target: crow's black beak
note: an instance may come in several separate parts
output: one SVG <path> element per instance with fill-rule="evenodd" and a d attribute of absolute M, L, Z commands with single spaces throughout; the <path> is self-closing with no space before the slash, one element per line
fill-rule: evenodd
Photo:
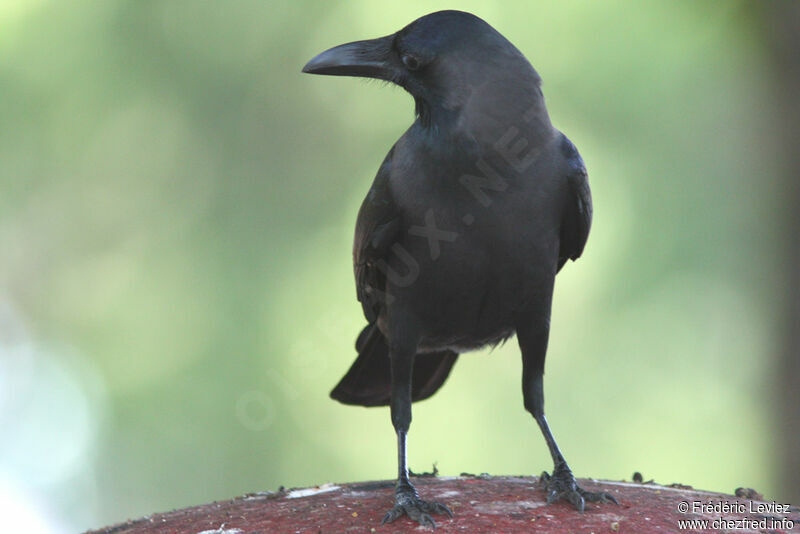
<path fill-rule="evenodd" d="M 354 42 L 335 47 L 321 53 L 309 61 L 302 69 L 304 73 L 375 78 L 389 81 L 393 80 L 392 43 L 394 35 L 381 38 Z"/>

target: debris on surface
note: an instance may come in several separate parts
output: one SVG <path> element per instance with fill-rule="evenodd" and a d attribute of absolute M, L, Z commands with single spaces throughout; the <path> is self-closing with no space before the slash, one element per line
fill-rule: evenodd
<path fill-rule="evenodd" d="M 751 502 L 757 510 L 760 501 L 749 500 L 746 487 L 736 496 L 694 490 L 682 484 L 664 485 L 579 479 L 579 484 L 588 491 L 604 491 L 614 495 L 620 504 L 588 503 L 584 514 L 578 513 L 570 503 L 562 502 L 547 505 L 538 477 L 493 477 L 486 475 L 455 477 L 419 477 L 414 482 L 423 498 L 441 502 L 451 508 L 455 515 L 453 519 L 437 518 L 437 533 L 458 532 L 548 533 L 571 532 L 679 532 L 679 521 L 691 520 L 738 519 L 758 521 L 784 518 L 800 526 L 800 509 L 791 507 L 769 517 L 749 512 Z M 258 493 L 230 500 L 150 516 L 95 531 L 91 534 L 261 534 L 267 532 L 283 532 L 307 534 L 353 532 L 420 532 L 425 531 L 416 523 L 402 517 L 390 525 L 380 525 L 381 519 L 393 503 L 394 481 L 373 481 L 353 484 L 326 484 L 310 488 Z M 719 503 L 739 503 L 741 512 L 717 514 L 713 509 Z M 755 533 L 762 529 L 736 529 L 737 533 Z M 698 511 L 691 503 L 702 503 L 705 507 Z"/>

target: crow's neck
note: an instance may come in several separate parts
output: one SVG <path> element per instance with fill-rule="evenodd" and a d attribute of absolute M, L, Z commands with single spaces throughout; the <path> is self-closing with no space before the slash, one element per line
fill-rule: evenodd
<path fill-rule="evenodd" d="M 430 127 L 431 123 L 431 107 L 423 98 L 415 96 L 414 98 L 415 102 L 415 115 L 420 122 L 422 126 L 426 128 Z"/>
<path fill-rule="evenodd" d="M 458 108 L 450 108 L 443 105 L 431 102 L 422 97 L 415 96 L 415 113 L 417 121 L 423 129 L 433 132 L 437 132 L 452 127 L 458 119 L 458 116 L 461 110 Z"/>

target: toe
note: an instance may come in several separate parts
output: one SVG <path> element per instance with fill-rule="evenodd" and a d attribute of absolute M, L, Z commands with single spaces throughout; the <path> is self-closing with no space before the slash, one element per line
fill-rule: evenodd
<path fill-rule="evenodd" d="M 435 503 L 437 508 L 436 513 L 439 513 L 448 515 L 448 517 L 452 519 L 454 516 L 451 510 L 446 506 L 440 503 Z"/>
<path fill-rule="evenodd" d="M 404 510 L 400 507 L 395 506 L 387 512 L 381 522 L 382 525 L 387 523 L 391 523 L 403 514 Z"/>
<path fill-rule="evenodd" d="M 585 508 L 585 499 L 581 494 L 576 491 L 572 492 L 569 492 L 567 496 L 568 500 L 573 504 L 578 512 L 583 513 Z"/>
<path fill-rule="evenodd" d="M 396 502 L 395 506 L 387 512 L 383 519 L 381 524 L 391 523 L 400 516 L 405 515 L 410 519 L 425 527 L 436 528 L 436 524 L 431 514 L 446 514 L 451 518 L 454 516 L 447 506 L 437 502 L 427 502 L 412 496 L 412 498 L 402 499 Z"/>
<path fill-rule="evenodd" d="M 591 492 L 580 490 L 581 494 L 586 501 L 593 502 L 613 503 L 618 505 L 618 502 L 614 496 L 606 492 Z"/>
<path fill-rule="evenodd" d="M 436 529 L 436 524 L 433 518 L 427 513 L 422 513 L 417 521 L 423 526 L 427 526 Z"/>
<path fill-rule="evenodd" d="M 422 501 L 420 506 L 423 511 L 428 513 L 437 514 L 445 514 L 452 518 L 453 514 L 449 508 L 443 504 L 438 502 L 428 502 Z"/>
<path fill-rule="evenodd" d="M 599 492 L 601 493 L 594 494 L 598 496 L 597 501 L 599 502 L 619 504 L 614 496 L 608 493 L 604 492 Z"/>
<path fill-rule="evenodd" d="M 429 514 L 423 511 L 423 507 L 419 506 L 411 506 L 406 508 L 406 512 L 409 518 L 423 526 L 433 527 L 435 530 L 436 526 L 435 522 Z"/>
<path fill-rule="evenodd" d="M 557 467 L 552 476 L 548 476 L 547 473 L 542 473 L 541 480 L 545 488 L 547 504 L 551 504 L 560 500 L 565 500 L 572 504 L 578 512 L 584 512 L 587 502 L 596 502 L 613 503 L 618 504 L 616 499 L 608 493 L 604 492 L 587 492 L 577 485 L 576 480 L 570 471 L 566 468 L 559 470 Z"/>

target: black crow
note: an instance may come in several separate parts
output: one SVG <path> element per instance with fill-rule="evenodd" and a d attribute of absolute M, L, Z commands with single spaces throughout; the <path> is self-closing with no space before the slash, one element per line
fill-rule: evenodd
<path fill-rule="evenodd" d="M 353 254 L 357 294 L 368 323 L 356 341 L 358 358 L 330 395 L 340 403 L 367 406 L 389 405 L 398 443 L 398 474 L 394 506 L 383 519 L 387 523 L 405 514 L 423 525 L 436 526 L 430 514 L 452 512 L 440 503 L 422 501 L 409 479 L 406 457 L 406 438 L 411 420 L 411 403 L 432 396 L 445 381 L 460 353 L 500 343 L 516 333 L 522 355 L 524 405 L 538 423 L 554 461 L 553 474 L 544 478 L 548 503 L 564 498 L 582 512 L 585 501 L 617 501 L 609 494 L 588 492 L 579 487 L 549 428 L 543 411 L 543 376 L 555 276 L 568 259 L 576 260 L 584 249 L 592 218 L 592 203 L 585 165 L 571 140 L 551 125 L 542 94 L 540 77 L 520 51 L 481 18 L 461 11 L 441 11 L 422 17 L 390 36 L 341 45 L 319 54 L 303 67 L 305 73 L 367 77 L 389 81 L 402 87 L 415 98 L 416 120 L 388 152 L 358 213 Z"/>

